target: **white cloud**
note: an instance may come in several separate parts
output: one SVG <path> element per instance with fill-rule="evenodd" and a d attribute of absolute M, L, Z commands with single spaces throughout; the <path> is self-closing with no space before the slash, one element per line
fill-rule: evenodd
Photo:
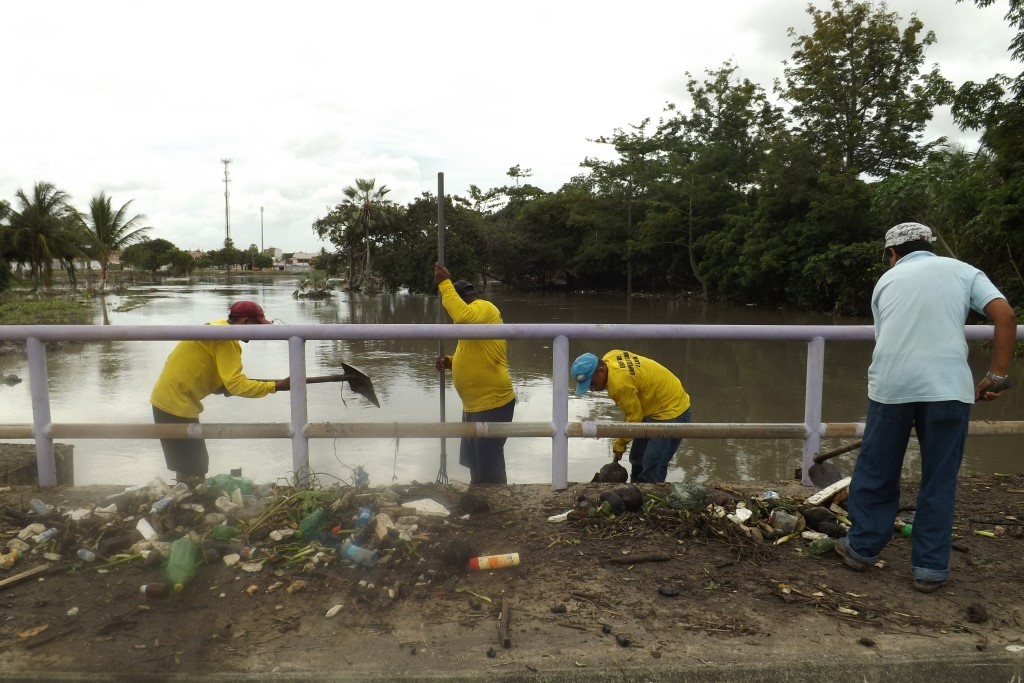
<path fill-rule="evenodd" d="M 444 171 L 446 192 L 464 194 L 471 183 L 485 188 L 508 183 L 506 171 L 516 163 L 533 170 L 532 183 L 552 191 L 579 172 L 582 159 L 607 153 L 588 140 L 660 115 L 666 102 L 684 103 L 686 71 L 697 77 L 731 59 L 745 76 L 769 89 L 792 50 L 785 29 L 807 30 L 806 4 L 792 0 L 744 0 L 740 2 L 544 2 L 525 0 L 511 5 L 468 1 L 352 3 L 199 2 L 194 0 L 158 5 L 121 0 L 95 4 L 60 0 L 44 4 L 18 3 L 4 7 L 5 32 L 0 58 L 11 67 L 5 80 L 4 126 L 0 131 L 0 198 L 12 200 L 15 191 L 45 179 L 70 192 L 81 208 L 100 190 L 148 215 L 157 235 L 185 248 L 218 248 L 224 237 L 223 158 L 232 158 L 230 192 L 232 236 L 238 246 L 260 243 L 260 209 L 264 206 L 262 242 L 289 250 L 318 251 L 321 245 L 309 228 L 356 178 L 375 178 L 392 189 L 391 198 L 403 203 L 436 188 L 437 172 Z M 927 54 L 953 82 L 984 79 L 998 71 L 1016 73 L 1006 50 L 1012 35 L 998 7 L 981 10 L 968 3 L 891 0 L 887 6 L 907 19 L 914 10 L 940 40 Z M 946 118 L 933 125 L 933 133 L 960 135 Z"/>

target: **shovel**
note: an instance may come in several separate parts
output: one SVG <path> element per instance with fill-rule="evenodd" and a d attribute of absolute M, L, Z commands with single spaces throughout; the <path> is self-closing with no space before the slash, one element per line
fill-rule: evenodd
<path fill-rule="evenodd" d="M 816 488 L 823 489 L 841 480 L 844 476 L 835 465 L 826 461 L 834 457 L 860 448 L 862 444 L 862 439 L 857 439 L 849 444 L 815 455 L 811 466 L 808 471 L 808 476 Z"/>
<path fill-rule="evenodd" d="M 367 399 L 379 409 L 380 405 L 369 376 L 349 364 L 341 363 L 344 373 L 307 377 L 305 381 L 309 384 L 333 382 L 348 382 L 351 390 Z M 260 381 L 274 381 L 272 380 L 256 380 Z"/>

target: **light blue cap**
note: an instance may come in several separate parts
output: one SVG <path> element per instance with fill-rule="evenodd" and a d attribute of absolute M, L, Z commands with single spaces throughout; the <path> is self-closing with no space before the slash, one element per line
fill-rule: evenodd
<path fill-rule="evenodd" d="M 599 362 L 597 356 L 591 353 L 586 353 L 579 356 L 574 362 L 571 369 L 572 374 L 577 384 L 575 391 L 576 395 L 583 395 L 589 390 L 592 378 L 598 366 Z"/>

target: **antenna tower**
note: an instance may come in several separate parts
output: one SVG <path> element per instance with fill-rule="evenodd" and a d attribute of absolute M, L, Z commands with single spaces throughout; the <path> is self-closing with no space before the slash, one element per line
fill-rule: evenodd
<path fill-rule="evenodd" d="M 229 184 L 230 180 L 229 171 L 229 164 L 233 161 L 228 158 L 222 158 L 221 161 L 224 165 L 224 180 L 225 190 L 224 194 L 225 200 L 225 242 L 231 238 L 230 231 L 229 191 Z"/>

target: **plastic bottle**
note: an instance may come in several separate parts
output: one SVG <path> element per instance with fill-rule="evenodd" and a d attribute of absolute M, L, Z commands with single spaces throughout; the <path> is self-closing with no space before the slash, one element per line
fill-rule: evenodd
<path fill-rule="evenodd" d="M 503 554 L 473 557 L 469 559 L 468 566 L 471 571 L 485 570 L 519 566 L 520 562 L 520 557 L 518 553 Z"/>
<path fill-rule="evenodd" d="M 225 525 L 220 525 L 213 527 L 210 533 L 211 537 L 217 540 L 228 541 L 238 536 L 239 534 L 239 530 L 233 526 Z"/>
<path fill-rule="evenodd" d="M 903 538 L 911 538 L 912 534 L 913 525 L 909 523 L 905 523 L 900 529 L 900 533 Z"/>
<path fill-rule="evenodd" d="M 815 539 L 810 545 L 809 550 L 812 555 L 820 556 L 830 552 L 834 549 L 835 543 L 834 539 L 827 537 Z"/>
<path fill-rule="evenodd" d="M 38 544 L 43 543 L 52 539 L 58 535 L 59 531 L 57 528 L 49 528 L 40 534 L 34 537 L 34 541 Z"/>
<path fill-rule="evenodd" d="M 140 587 L 140 594 L 143 598 L 154 597 L 161 597 L 167 595 L 167 584 L 163 583 L 150 583 L 144 584 Z"/>
<path fill-rule="evenodd" d="M 376 551 L 366 549 L 356 545 L 350 541 L 346 541 L 341 548 L 342 556 L 356 565 L 362 567 L 370 568 L 376 566 L 378 559 L 378 555 Z"/>
<path fill-rule="evenodd" d="M 39 516 L 44 516 L 52 512 L 52 507 L 46 504 L 42 501 L 36 498 L 34 498 L 29 501 L 29 505 L 33 513 Z"/>
<path fill-rule="evenodd" d="M 303 537 L 308 537 L 321 529 L 325 525 L 327 514 L 325 509 L 318 509 L 303 519 L 300 523 L 298 528 L 302 533 Z"/>
<path fill-rule="evenodd" d="M 95 553 L 85 548 L 80 548 L 77 552 L 78 557 L 85 562 L 91 562 L 95 561 L 96 557 Z"/>
<path fill-rule="evenodd" d="M 197 547 L 190 537 L 186 535 L 172 542 L 170 548 L 170 553 L 165 572 L 168 582 L 176 591 L 180 591 L 191 581 L 195 574 L 197 553 Z"/>
<path fill-rule="evenodd" d="M 253 481 L 246 477 L 238 476 L 233 476 L 229 474 L 218 474 L 211 478 L 207 479 L 206 483 L 209 488 L 213 490 L 229 494 L 236 489 L 241 491 L 241 495 L 248 495 L 252 494 L 256 487 Z"/>
<path fill-rule="evenodd" d="M 365 507 L 360 509 L 356 520 L 356 524 L 358 528 L 364 527 L 370 520 L 372 516 L 372 512 L 370 508 Z"/>

